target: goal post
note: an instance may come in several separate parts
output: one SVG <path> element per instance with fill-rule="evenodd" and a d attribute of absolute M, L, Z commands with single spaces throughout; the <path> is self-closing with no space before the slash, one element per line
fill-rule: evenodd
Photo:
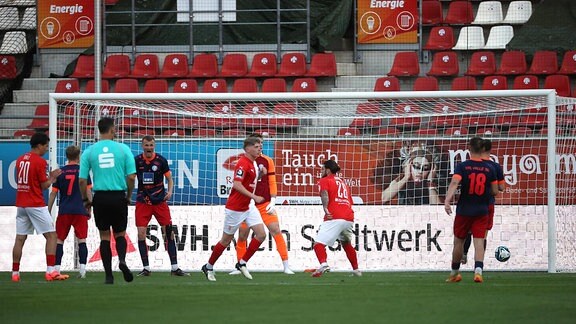
<path fill-rule="evenodd" d="M 253 131 L 265 134 L 264 153 L 272 157 L 276 165 L 281 226 L 289 244 L 291 263 L 295 269 L 313 267 L 317 264 L 310 244 L 322 217 L 316 185 L 323 159 L 337 159 L 353 193 L 356 214 L 355 241 L 361 268 L 374 271 L 401 270 L 445 270 L 449 268 L 449 253 L 452 247 L 452 218 L 445 214 L 442 203 L 454 166 L 468 157 L 467 144 L 470 137 L 477 135 L 493 140 L 492 157 L 503 166 L 507 190 L 497 198 L 495 225 L 488 238 L 487 269 L 511 270 L 576 271 L 576 264 L 570 254 L 576 246 L 568 233 L 574 233 L 576 222 L 570 217 L 576 213 L 576 154 L 574 98 L 557 97 L 553 90 L 502 90 L 488 91 L 259 93 L 67 94 L 50 94 L 50 166 L 55 167 L 66 163 L 62 149 L 73 143 L 84 148 L 98 138 L 97 121 L 104 116 L 115 118 L 117 127 L 117 139 L 129 145 L 135 155 L 139 153 L 142 135 L 155 135 L 158 151 L 170 161 L 175 185 L 171 208 L 177 229 L 180 254 L 191 267 L 202 263 L 221 233 L 223 207 L 231 187 L 230 178 L 235 161 L 242 152 L 242 140 Z M 280 268 L 273 242 L 269 239 L 260 257 L 255 257 L 253 268 L 264 270 Z M 508 245 L 513 257 L 506 263 L 496 262 L 491 252 L 498 245 Z M 336 244 L 328 256 L 337 269 L 347 269 L 348 263 Z M 153 224 L 149 229 L 148 245 L 159 249 L 157 231 Z M 221 267 L 233 267 L 233 253 L 225 253 L 229 259 Z M 157 265 L 167 267 L 167 258 Z M 158 259 L 162 259 L 164 251 L 158 251 Z"/>

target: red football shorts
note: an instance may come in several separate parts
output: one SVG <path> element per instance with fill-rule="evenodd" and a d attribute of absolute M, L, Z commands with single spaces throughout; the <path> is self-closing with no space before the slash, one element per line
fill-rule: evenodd
<path fill-rule="evenodd" d="M 153 215 L 155 217 L 158 223 L 162 226 L 170 225 L 172 223 L 170 211 L 167 203 L 165 202 L 159 203 L 161 204 L 151 205 L 140 202 L 136 202 L 135 216 L 136 226 L 139 227 L 147 227 Z"/>
<path fill-rule="evenodd" d="M 488 225 L 487 230 L 491 230 L 493 228 L 494 218 L 494 210 L 495 206 L 494 204 L 490 204 L 488 208 Z"/>
<path fill-rule="evenodd" d="M 488 228 L 489 219 L 489 215 L 474 217 L 456 215 L 453 228 L 454 234 L 457 238 L 464 239 L 469 231 L 474 238 L 485 238 Z"/>
<path fill-rule="evenodd" d="M 75 235 L 78 239 L 86 239 L 88 231 L 88 216 L 84 215 L 76 214 L 61 214 L 57 216 L 56 225 L 56 230 L 57 236 L 59 240 L 64 241 L 67 237 L 71 227 L 74 227 L 74 231 Z"/>
<path fill-rule="evenodd" d="M 266 210 L 266 208 L 269 202 L 267 202 L 262 204 L 256 205 L 256 206 L 262 218 L 263 222 L 266 226 L 269 226 L 269 224 L 276 222 L 278 223 L 279 221 L 276 211 L 275 210 L 273 214 L 268 214 Z M 241 228 L 247 228 L 247 225 L 244 221 L 241 225 Z"/>

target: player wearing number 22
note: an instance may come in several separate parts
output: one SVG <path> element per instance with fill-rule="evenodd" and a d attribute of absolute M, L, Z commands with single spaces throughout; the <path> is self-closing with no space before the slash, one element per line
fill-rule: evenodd
<path fill-rule="evenodd" d="M 322 172 L 322 178 L 318 181 L 318 186 L 325 215 L 324 221 L 319 228 L 315 242 L 313 247 L 318 260 L 321 266 L 313 272 L 312 277 L 319 277 L 330 270 L 327 260 L 326 246 L 332 246 L 338 238 L 352 266 L 354 276 L 361 276 L 362 274 L 358 269 L 358 264 L 356 251 L 351 243 L 353 235 L 354 213 L 351 207 L 353 203 L 350 188 L 337 174 L 341 169 L 335 160 L 326 160 Z"/>
<path fill-rule="evenodd" d="M 489 206 L 491 197 L 498 194 L 498 179 L 495 169 L 482 160 L 482 154 L 484 150 L 483 141 L 480 137 L 473 137 L 469 143 L 470 159 L 457 165 L 449 187 L 445 201 L 445 210 L 449 216 L 452 212 L 450 202 L 454 198 L 457 188 L 461 185 L 460 195 L 457 205 L 453 228 L 454 232 L 454 242 L 451 265 L 452 272 L 446 282 L 458 282 L 462 280 L 459 271 L 465 238 L 468 232 L 472 233 L 475 252 L 474 281 L 478 283 L 483 282 L 484 241 L 489 227 Z"/>

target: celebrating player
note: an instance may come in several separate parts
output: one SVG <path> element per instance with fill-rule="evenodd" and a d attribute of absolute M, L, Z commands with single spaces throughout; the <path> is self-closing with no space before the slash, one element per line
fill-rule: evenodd
<path fill-rule="evenodd" d="M 141 258 L 143 265 L 143 270 L 137 275 L 142 276 L 150 276 L 151 272 L 148 257 L 148 247 L 146 243 L 146 229 L 153 215 L 160 225 L 166 249 L 170 258 L 171 266 L 171 275 L 178 276 L 188 276 L 190 275 L 180 269 L 177 262 L 177 251 L 175 242 L 172 222 L 169 208 L 167 202 L 172 197 L 173 187 L 173 181 L 167 160 L 161 155 L 155 152 L 155 139 L 151 136 L 144 136 L 142 139 L 142 145 L 143 153 L 137 156 L 135 160 L 137 171 L 138 185 L 136 207 L 136 224 L 138 231 L 138 245 Z M 166 178 L 168 185 L 167 191 L 164 186 L 164 178 Z"/>
<path fill-rule="evenodd" d="M 93 206 L 95 222 L 100 234 L 100 251 L 105 274 L 105 284 L 114 284 L 114 278 L 112 272 L 112 253 L 110 244 L 111 234 L 110 228 L 112 228 L 115 238 L 119 262 L 119 268 L 122 272 L 125 281 L 129 282 L 133 281 L 133 276 L 125 261 L 127 245 L 125 234 L 127 225 L 128 207 L 134 187 L 136 172 L 134 156 L 127 145 L 114 141 L 115 133 L 115 127 L 113 118 L 104 117 L 99 120 L 98 127 L 101 140 L 90 146 L 82 153 L 80 167 L 80 187 L 84 205 L 87 209 Z M 90 199 L 87 190 L 89 171 L 93 172 L 93 183 L 94 197 Z"/>
<path fill-rule="evenodd" d="M 280 229 L 278 216 L 275 209 L 276 196 L 277 192 L 277 187 L 275 169 L 275 165 L 272 159 L 264 154 L 260 154 L 256 159 L 256 163 L 262 176 L 257 182 L 255 194 L 264 197 L 264 202 L 255 205 L 260 213 L 264 223 L 275 241 L 277 249 L 283 263 L 283 272 L 286 274 L 295 274 L 289 267 L 288 252 L 285 239 Z M 247 240 L 250 230 L 244 221 L 239 230 L 238 238 L 236 246 L 237 259 L 239 261 L 246 251 L 247 245 Z M 260 134 L 251 134 L 250 137 L 255 137 L 259 139 L 261 144 L 263 141 L 263 136 Z M 240 274 L 240 270 L 235 270 L 229 274 L 233 275 Z"/>
<path fill-rule="evenodd" d="M 327 260 L 326 246 L 332 246 L 337 239 L 339 239 L 353 270 L 354 276 L 360 276 L 363 274 L 359 271 L 356 251 L 351 243 L 354 218 L 354 213 L 351 207 L 353 203 L 350 188 L 337 174 L 341 170 L 337 162 L 333 160 L 325 160 L 322 172 L 322 178 L 319 180 L 318 185 L 325 216 L 324 221 L 319 228 L 313 247 L 318 260 L 321 266 L 313 272 L 312 277 L 319 277 L 330 270 Z"/>
<path fill-rule="evenodd" d="M 459 185 L 461 184 L 460 196 L 457 205 L 454 223 L 454 243 L 452 255 L 451 272 L 447 282 L 459 282 L 462 278 L 459 270 L 463 252 L 463 247 L 466 234 L 470 231 L 473 236 L 473 242 L 475 250 L 474 281 L 478 283 L 483 282 L 484 241 L 489 225 L 489 213 L 490 195 L 498 195 L 498 184 L 496 173 L 492 167 L 482 161 L 483 141 L 480 137 L 473 137 L 469 143 L 470 159 L 459 164 L 455 169 L 447 194 L 445 202 L 445 210 L 448 215 L 452 214 L 451 202 Z"/>
<path fill-rule="evenodd" d="M 59 272 L 63 253 L 63 245 L 71 228 L 74 227 L 75 235 L 78 241 L 79 271 L 78 278 L 85 278 L 88 252 L 86 242 L 88 231 L 88 220 L 90 216 L 83 204 L 79 186 L 79 163 L 80 151 L 79 147 L 73 145 L 66 148 L 66 155 L 68 162 L 62 169 L 61 175 L 57 177 L 56 181 L 52 186 L 52 192 L 50 193 L 48 207 L 50 213 L 59 192 L 59 201 L 58 216 L 56 222 L 57 243 L 55 268 Z M 88 178 L 88 190 L 92 189 L 91 182 Z"/>
<path fill-rule="evenodd" d="M 251 275 L 247 269 L 246 264 L 256 251 L 264 240 L 266 235 L 264 228 L 262 219 L 252 200 L 257 204 L 263 203 L 264 197 L 255 194 L 256 184 L 259 177 L 258 168 L 256 164 L 256 160 L 261 153 L 262 149 L 262 145 L 259 139 L 255 137 L 249 137 L 244 140 L 243 146 L 245 153 L 238 161 L 234 171 L 233 186 L 225 207 L 225 215 L 223 233 L 221 239 L 214 247 L 208 262 L 201 269 L 209 281 L 216 281 L 213 269 L 215 263 L 232 240 L 241 223 L 245 221 L 250 228 L 254 232 L 254 236 L 249 245 L 246 251 L 235 267 L 238 270 L 248 279 L 252 279 Z"/>
<path fill-rule="evenodd" d="M 12 282 L 20 282 L 20 274 L 19 270 L 23 247 L 28 235 L 34 233 L 43 234 L 46 240 L 45 249 L 47 267 L 45 278 L 48 281 L 68 279 L 55 270 L 56 234 L 51 216 L 48 211 L 42 192 L 53 184 L 61 172 L 60 168 L 50 172 L 48 178 L 46 174 L 47 162 L 41 157 L 48 151 L 49 137 L 44 133 L 35 133 L 30 139 L 31 151 L 24 154 L 17 159 L 16 166 L 17 189 L 15 206 L 17 207 L 16 220 L 16 236 L 13 251 Z"/>

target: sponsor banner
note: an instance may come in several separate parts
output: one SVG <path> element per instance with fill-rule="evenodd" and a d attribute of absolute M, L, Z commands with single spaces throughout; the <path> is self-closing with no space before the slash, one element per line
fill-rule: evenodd
<path fill-rule="evenodd" d="M 358 252 L 359 268 L 364 271 L 413 270 L 434 270 L 449 271 L 453 239 L 452 230 L 453 217 L 446 215 L 442 206 L 432 206 L 423 210 L 417 206 L 355 206 L 355 222 L 353 244 Z M 547 226 L 545 206 L 499 206 L 496 210 L 494 229 L 489 233 L 485 269 L 494 270 L 538 270 L 543 271 L 547 269 Z M 224 206 L 172 206 L 171 210 L 176 232 L 179 266 L 185 270 L 198 271 L 208 259 L 214 246 L 223 234 Z M 312 247 L 317 229 L 322 222 L 323 212 L 321 206 L 277 206 L 281 227 L 286 238 L 291 268 L 298 271 L 319 266 Z M 0 259 L 0 271 L 11 271 L 11 253 L 15 232 L 15 207 L 0 207 L 0 255 L 7 256 Z M 153 219 L 147 231 L 150 265 L 153 271 L 170 271 L 170 261 L 164 246 L 159 225 Z M 269 236 L 249 263 L 249 269 L 259 271 L 281 271 L 282 264 L 273 239 Z M 21 271 L 41 271 L 45 270 L 44 239 L 42 235 L 32 235 L 27 239 Z M 134 207 L 130 207 L 127 234 L 128 249 L 127 258 L 128 265 L 134 270 L 141 269 L 142 265 L 137 246 L 137 231 L 134 218 Z M 90 219 L 87 244 L 89 250 L 87 270 L 102 271 L 98 231 Z M 334 271 L 351 271 L 351 266 L 337 241 L 333 246 L 328 248 L 328 261 Z M 223 276 L 235 266 L 236 256 L 233 242 L 214 267 Z M 573 258 L 569 256 L 573 246 L 573 237 L 558 237 L 558 262 L 572 264 Z M 62 271 L 74 270 L 74 241 L 72 230 L 64 244 L 64 256 L 62 260 Z M 511 251 L 512 257 L 506 264 L 495 261 L 493 251 L 499 245 L 506 245 Z M 467 264 L 461 267 L 465 270 L 471 270 L 474 265 L 470 256 Z M 118 260 L 115 256 L 113 264 L 116 268 Z"/>
<path fill-rule="evenodd" d="M 365 44 L 374 43 L 378 44 L 409 43 L 416 43 L 418 40 L 417 29 L 418 15 L 417 0 L 357 0 L 358 43 Z"/>
<path fill-rule="evenodd" d="M 38 21 L 37 25 L 38 43 L 38 48 L 86 48 L 92 46 L 94 41 L 94 0 L 39 0 L 37 4 L 37 17 Z"/>

